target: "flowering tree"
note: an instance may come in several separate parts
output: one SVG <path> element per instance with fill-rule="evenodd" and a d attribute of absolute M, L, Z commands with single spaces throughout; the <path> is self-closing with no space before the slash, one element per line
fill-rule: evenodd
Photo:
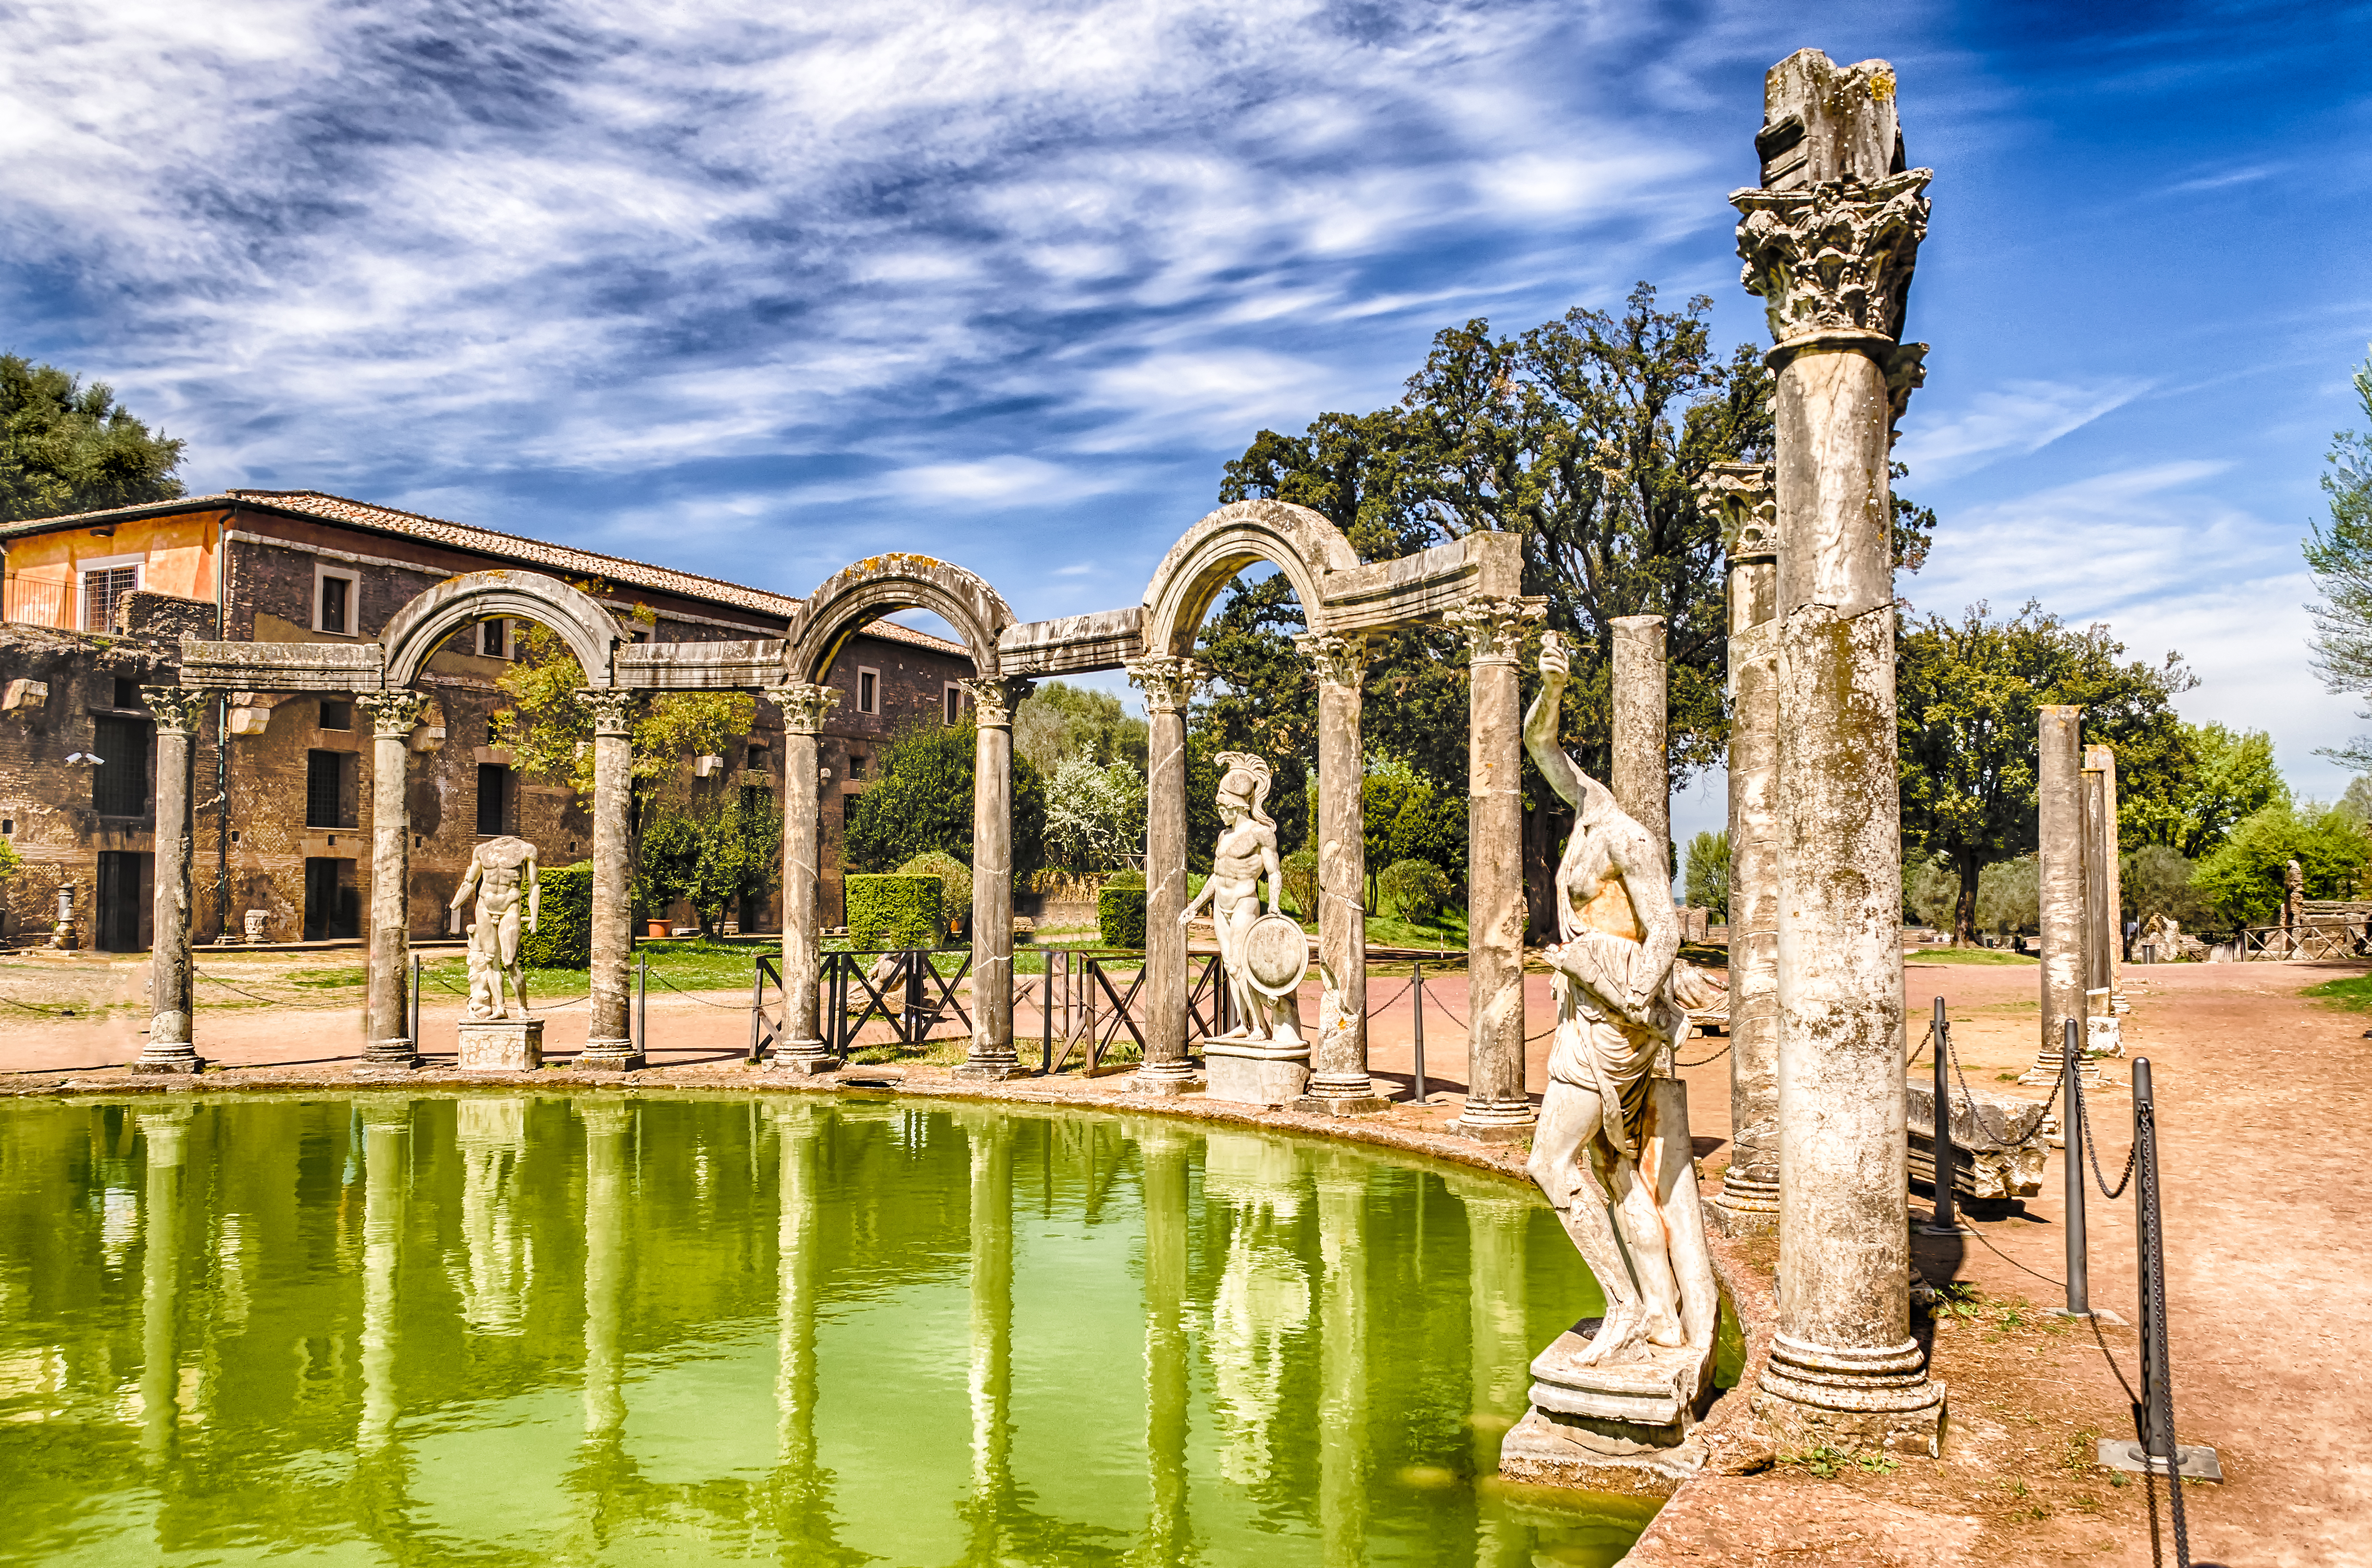
<path fill-rule="evenodd" d="M 1081 869 L 1111 865 L 1125 855 L 1139 852 L 1144 841 L 1146 799 L 1145 781 L 1132 767 L 1119 762 L 1099 766 L 1081 755 L 1070 756 L 1058 764 L 1047 786 L 1045 830 L 1046 847 L 1064 864 Z"/>

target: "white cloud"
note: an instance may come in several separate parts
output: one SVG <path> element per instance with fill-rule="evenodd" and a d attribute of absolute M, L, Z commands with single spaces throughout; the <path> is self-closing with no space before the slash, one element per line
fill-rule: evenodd
<path fill-rule="evenodd" d="M 2116 409 L 2148 389 L 2148 383 L 2136 379 L 2113 379 L 2084 384 L 2036 380 L 2009 382 L 1976 394 L 1958 415 L 1935 424 L 1917 419 L 1918 398 L 1913 399 L 1913 416 L 1897 447 L 1897 456 L 1922 482 L 1953 478 L 2005 458 L 2029 454 Z"/>

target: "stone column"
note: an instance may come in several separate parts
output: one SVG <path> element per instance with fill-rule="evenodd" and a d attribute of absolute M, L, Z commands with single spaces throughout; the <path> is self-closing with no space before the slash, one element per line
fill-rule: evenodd
<path fill-rule="evenodd" d="M 1721 1191 L 1710 1203 L 1710 1215 L 1728 1235 L 1770 1234 L 1777 1226 L 1779 1179 L 1777 1086 L 1777 678 L 1775 610 L 1779 546 L 1773 468 L 1767 464 L 1717 464 L 1700 489 L 1706 505 L 1721 516 L 1729 571 L 1727 656 L 1731 727 L 1728 761 L 1729 910 L 1728 1020 L 1732 1148 Z"/>
<path fill-rule="evenodd" d="M 976 738 L 971 946 L 973 1036 L 967 1061 L 953 1071 L 963 1079 L 999 1081 L 1032 1075 L 1017 1060 L 1014 1045 L 1013 991 L 1012 713 L 1035 684 L 1028 679 L 984 677 L 962 681 L 973 703 Z"/>
<path fill-rule="evenodd" d="M 817 683 L 796 682 L 764 691 L 783 714 L 785 734 L 785 796 L 783 806 L 783 918 L 781 970 L 785 1005 L 771 1067 L 806 1076 L 832 1069 L 820 1028 L 820 923 L 818 915 L 820 779 L 819 736 L 828 714 L 840 699 L 836 689 Z"/>
<path fill-rule="evenodd" d="M 1365 937 L 1364 755 L 1361 736 L 1362 687 L 1367 652 L 1365 637 L 1314 633 L 1296 639 L 1317 669 L 1319 684 L 1319 960 L 1323 988 L 1308 1090 L 1293 1108 L 1337 1115 L 1364 1114 L 1387 1109 L 1367 1073 Z"/>
<path fill-rule="evenodd" d="M 630 688 L 581 689 L 576 699 L 589 710 L 594 724 L 593 876 L 590 923 L 590 997 L 587 1045 L 576 1064 L 583 1069 L 619 1071 L 640 1069 L 645 1062 L 631 1031 L 631 883 L 634 854 L 630 819 L 632 808 L 632 732 L 638 693 Z"/>
<path fill-rule="evenodd" d="M 141 1203 L 142 1259 L 142 1366 L 140 1381 L 143 1459 L 153 1469 L 174 1458 L 180 1422 L 179 1353 L 182 1256 L 182 1202 L 186 1161 L 186 1136 L 194 1108 L 185 1104 L 134 1112 L 145 1152 L 145 1182 Z"/>
<path fill-rule="evenodd" d="M 1444 619 L 1467 637 L 1470 663 L 1469 1074 L 1466 1103 L 1453 1127 L 1484 1142 L 1517 1142 L 1529 1135 L 1537 1117 L 1525 1088 L 1525 1006 L 1522 966 L 1526 910 L 1524 890 L 1519 659 L 1526 642 L 1545 616 L 1545 601 L 1517 598 L 1476 598 L 1450 610 Z"/>
<path fill-rule="evenodd" d="M 2042 705 L 2039 714 L 2038 824 L 2039 919 L 2041 940 L 2041 1033 L 2037 1059 L 2020 1081 L 2049 1086 L 2063 1071 L 2064 1022 L 2075 1019 L 2080 1034 L 2086 1014 L 2086 913 L 2083 789 L 2080 740 L 2080 705 Z"/>
<path fill-rule="evenodd" d="M 152 909 L 151 1022 L 147 1042 L 131 1070 L 140 1074 L 198 1074 L 205 1065 L 194 1051 L 192 1028 L 193 993 L 191 948 L 192 915 L 193 742 L 200 714 L 208 699 L 203 691 L 149 685 L 141 690 L 156 723 L 154 899 Z"/>
<path fill-rule="evenodd" d="M 1143 1064 L 1131 1086 L 1140 1092 L 1177 1096 L 1192 1085 L 1193 1067 L 1186 1050 L 1188 983 L 1186 935 L 1180 920 L 1187 902 L 1185 764 L 1186 711 L 1203 670 L 1189 659 L 1157 655 L 1127 664 L 1128 679 L 1144 691 L 1149 726 L 1145 959 Z"/>
<path fill-rule="evenodd" d="M 1612 621 L 1610 789 L 1618 805 L 1647 831 L 1666 856 L 1667 883 L 1671 873 L 1668 744 L 1669 702 L 1665 619 L 1658 615 L 1616 617 Z"/>
<path fill-rule="evenodd" d="M 2085 928 L 2085 982 L 2087 1016 L 2108 1016 L 2112 977 L 2112 947 L 2115 913 L 2108 901 L 2113 855 L 2103 854 L 2103 819 L 2107 813 L 2105 780 L 2101 772 L 2089 764 L 2092 749 L 2087 747 L 2081 782 L 2084 880 L 2087 919 Z"/>
<path fill-rule="evenodd" d="M 410 830 L 406 795 L 410 734 L 418 722 L 424 698 L 408 688 L 357 694 L 355 704 L 370 715 L 373 730 L 371 902 L 363 1074 L 412 1070 L 420 1061 L 409 1015 L 406 970 L 409 951 L 409 868 Z"/>
<path fill-rule="evenodd" d="M 2108 945 L 2105 984 L 2110 988 L 2110 1011 L 2120 1013 L 2128 1010 L 2121 982 L 2125 952 L 2122 889 L 2121 842 L 2115 755 L 2113 747 L 2091 744 L 2085 749 L 2084 766 L 2087 772 L 2097 772 L 2100 776 L 2102 801 L 2096 841 L 2103 871 L 2103 907 L 2107 912 Z"/>
<path fill-rule="evenodd" d="M 1898 143 L 1893 72 L 1880 61 L 1840 68 L 1808 49 L 1776 65 L 1766 76 L 1763 186 L 1736 193 L 1746 287 L 1765 298 L 1773 338 L 1776 492 L 1784 550 L 1778 565 L 1778 1098 L 1780 1123 L 1779 1325 L 1753 1408 L 1791 1439 L 1935 1451 L 1944 1400 L 1909 1324 L 1907 1111 L 1901 1050 L 1901 880 L 1889 459 L 1897 389 L 1907 399 L 1924 348 L 1898 344 L 1910 274 L 1925 226 L 1927 169 L 1890 174 Z"/>

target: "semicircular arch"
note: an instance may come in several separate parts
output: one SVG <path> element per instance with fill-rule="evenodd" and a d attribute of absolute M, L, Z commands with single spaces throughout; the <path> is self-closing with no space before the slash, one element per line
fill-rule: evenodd
<path fill-rule="evenodd" d="M 808 598 L 786 661 L 792 679 L 820 683 L 847 642 L 871 621 L 899 610 L 922 609 L 937 615 L 956 630 L 970 653 L 977 675 L 990 679 L 999 672 L 997 636 L 1017 619 L 1005 600 L 986 581 L 959 565 L 919 555 L 894 552 L 855 562 L 821 584 Z"/>
<path fill-rule="evenodd" d="M 431 655 L 455 632 L 477 621 L 500 617 L 526 618 L 548 628 L 564 641 L 577 659 L 588 687 L 606 687 L 613 684 L 613 652 L 626 638 L 612 616 L 585 592 L 543 574 L 511 570 L 489 570 L 452 577 L 418 595 L 392 617 L 378 638 L 385 649 L 385 682 L 390 687 L 411 686 L 418 678 Z"/>
<path fill-rule="evenodd" d="M 1203 621 L 1218 593 L 1243 569 L 1265 560 L 1275 564 L 1291 582 L 1310 632 L 1324 632 L 1321 604 L 1325 576 L 1361 564 L 1346 537 L 1323 515 L 1305 506 L 1271 500 L 1250 500 L 1228 504 L 1205 516 L 1179 539 L 1155 571 L 1144 598 L 1144 645 L 1147 654 L 1191 657 Z"/>

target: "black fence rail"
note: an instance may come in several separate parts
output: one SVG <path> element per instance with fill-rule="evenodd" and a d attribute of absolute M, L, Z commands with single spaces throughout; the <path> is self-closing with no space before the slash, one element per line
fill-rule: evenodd
<path fill-rule="evenodd" d="M 819 1026 L 827 1053 L 844 1063 L 852 1050 L 876 1044 L 918 1046 L 935 1040 L 970 1037 L 973 1020 L 956 993 L 971 973 L 971 955 L 964 951 L 952 973 L 939 973 L 931 949 L 878 949 L 822 953 L 819 971 Z M 786 998 L 777 958 L 762 954 L 755 957 L 750 1008 L 749 1062 L 756 1063 L 785 1042 Z M 876 1021 L 889 1025 L 890 1039 L 860 1041 L 860 1033 Z M 952 1021 L 960 1034 L 934 1034 Z"/>

